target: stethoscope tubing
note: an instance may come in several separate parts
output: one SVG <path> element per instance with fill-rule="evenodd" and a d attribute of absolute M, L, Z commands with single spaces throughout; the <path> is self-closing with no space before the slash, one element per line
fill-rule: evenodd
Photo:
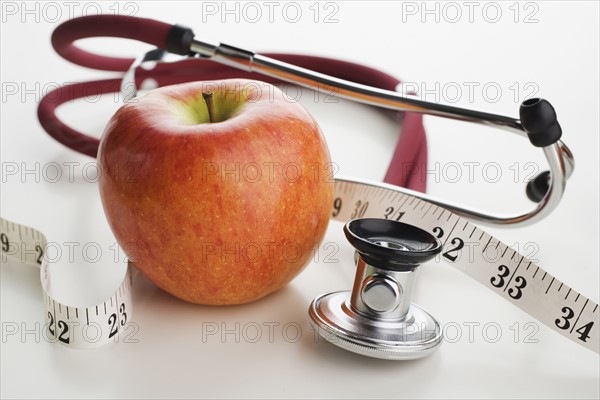
<path fill-rule="evenodd" d="M 422 114 L 434 115 L 503 128 L 529 137 L 534 145 L 542 148 L 550 167 L 551 179 L 546 193 L 533 210 L 510 216 L 502 216 L 439 200 L 420 193 L 419 197 L 479 222 L 502 225 L 531 223 L 545 217 L 559 202 L 574 164 L 570 151 L 559 139 L 561 134 L 550 140 L 535 137 L 525 129 L 519 119 L 418 100 L 414 97 L 394 92 L 400 80 L 378 70 L 344 61 L 302 55 L 280 54 L 258 54 L 224 44 L 214 45 L 196 40 L 189 29 L 152 20 L 126 16 L 96 15 L 69 20 L 57 27 L 52 36 L 52 43 L 56 51 L 64 58 L 79 65 L 102 70 L 123 72 L 132 69 L 136 88 L 144 80 L 151 77 L 161 86 L 193 80 L 207 80 L 231 77 L 256 79 L 259 73 L 262 80 L 271 83 L 287 82 L 314 89 L 328 89 L 336 96 L 384 108 L 408 112 L 404 114 L 403 133 L 400 137 L 397 148 L 385 178 L 385 182 L 420 191 L 425 191 L 425 182 L 415 175 L 407 174 L 401 164 L 411 162 L 418 164 L 426 164 L 426 141 L 422 121 Z M 58 120 L 55 111 L 59 104 L 84 96 L 83 92 L 93 84 L 100 93 L 117 92 L 124 86 L 119 79 L 74 84 L 68 94 L 51 92 L 42 99 L 37 113 L 43 127 L 56 139 L 74 150 L 95 157 L 99 141 L 75 130 Z M 104 36 L 134 39 L 181 54 L 194 53 L 199 57 L 177 63 L 176 68 L 160 63 L 150 72 L 138 67 L 134 59 L 102 56 L 82 50 L 73 44 L 77 39 Z"/>
<path fill-rule="evenodd" d="M 100 36 L 133 39 L 166 49 L 168 35 L 173 26 L 162 22 L 129 16 L 95 15 L 69 20 L 57 27 L 52 36 L 51 42 L 58 54 L 75 64 L 99 70 L 125 72 L 134 64 L 135 59 L 97 55 L 81 49 L 73 43 L 77 40 Z M 93 94 L 98 95 L 120 91 L 120 79 L 105 80 L 79 83 L 58 88 L 48 93 L 41 101 L 38 108 L 38 119 L 45 130 L 55 139 L 69 148 L 92 157 L 96 156 L 99 140 L 76 130 L 61 121 L 55 113 L 59 105 Z M 286 83 L 280 79 L 221 65 L 210 60 L 191 58 L 178 62 L 176 69 L 167 64 L 159 64 L 150 71 L 140 68 L 136 70 L 134 83 L 137 88 L 148 78 L 154 79 L 159 87 L 195 80 L 213 80 L 229 78 L 259 79 L 268 83 Z M 426 181 L 416 174 L 411 174 L 402 164 L 427 165 L 427 145 L 421 115 L 406 113 L 403 117 L 402 131 L 389 167 L 384 178 L 385 182 L 423 192 L 426 188 Z M 393 90 L 401 83 L 398 79 L 381 71 L 359 64 L 329 58 L 292 54 L 268 53 L 267 57 L 329 74 L 337 74 L 345 79 L 363 82 L 364 84 Z"/>

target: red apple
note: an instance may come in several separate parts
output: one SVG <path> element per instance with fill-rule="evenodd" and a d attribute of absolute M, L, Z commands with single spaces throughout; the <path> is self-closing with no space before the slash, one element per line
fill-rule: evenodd
<path fill-rule="evenodd" d="M 326 142 L 316 122 L 301 105 L 286 98 L 280 90 L 263 82 L 244 80 L 188 83 L 156 89 L 121 107 L 110 120 L 102 137 L 98 155 L 101 170 L 100 191 L 104 209 L 112 231 L 134 265 L 157 286 L 183 300 L 203 304 L 239 304 L 254 301 L 285 286 L 307 265 L 324 235 L 331 213 L 333 193 L 330 158 Z"/>

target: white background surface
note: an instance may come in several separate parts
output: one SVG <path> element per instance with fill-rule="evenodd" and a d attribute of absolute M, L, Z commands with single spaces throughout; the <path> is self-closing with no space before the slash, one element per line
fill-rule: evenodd
<path fill-rule="evenodd" d="M 535 320 L 447 265 L 434 264 L 422 269 L 414 301 L 429 310 L 444 326 L 461 328 L 447 331 L 454 338 L 428 359 L 412 362 L 389 362 L 357 356 L 316 340 L 308 325 L 307 308 L 313 297 L 328 291 L 350 289 L 353 280 L 352 249 L 344 240 L 339 223 L 331 223 L 325 241 L 337 245 L 334 264 L 324 262 L 326 251 L 285 289 L 254 304 L 232 307 L 203 307 L 180 302 L 141 279 L 136 280 L 134 300 L 137 343 L 119 343 L 88 351 L 77 351 L 36 339 L 35 334 L 5 336 L 7 323 L 34 331 L 43 321 L 40 286 L 35 270 L 7 263 L 1 269 L 1 394 L 3 398 L 179 397 L 278 398 L 348 397 L 356 398 L 599 398 L 599 357 L 542 326 L 533 336 L 537 343 L 525 343 L 525 324 Z M 265 4 L 258 3 L 264 13 L 260 22 L 250 23 L 240 2 L 238 24 L 234 15 L 223 15 L 221 2 L 211 3 L 220 8 L 216 15 L 205 15 L 200 2 L 134 3 L 120 11 L 191 26 L 200 39 L 263 51 L 308 53 L 362 62 L 432 90 L 439 83 L 439 101 L 453 101 L 457 96 L 453 86 L 463 90 L 455 104 L 516 117 L 519 103 L 535 88 L 537 96 L 548 98 L 557 110 L 566 141 L 576 157 L 576 169 L 559 208 L 544 221 L 529 227 L 487 230 L 532 258 L 562 281 L 598 302 L 599 74 L 598 2 L 495 2 L 503 15 L 493 24 L 494 10 L 477 1 L 470 21 L 468 5 L 457 3 L 463 17 L 454 24 L 455 9 L 432 1 L 426 7 L 439 10 L 439 22 L 434 14 L 424 14 L 421 1 L 410 4 L 418 9 L 415 15 L 403 14 L 402 2 L 357 2 L 318 4 L 321 13 L 315 23 L 312 2 L 299 3 L 303 16 L 297 24 L 285 20 L 280 2 L 270 23 Z M 54 242 L 98 243 L 103 250 L 102 262 L 92 265 L 71 264 L 64 256 L 60 271 L 73 294 L 59 293 L 61 300 L 102 299 L 117 285 L 124 270 L 112 262 L 114 239 L 106 223 L 95 183 L 82 175 L 92 161 L 61 146 L 45 134 L 36 119 L 36 103 L 47 87 L 57 84 L 101 77 L 100 73 L 75 66 L 57 57 L 48 40 L 57 23 L 85 10 L 84 2 L 51 9 L 39 4 L 2 3 L 1 61 L 2 75 L 1 148 L 2 165 L 1 216 L 40 229 Z M 542 154 L 516 135 L 427 117 L 431 169 L 439 172 L 429 174 L 429 193 L 505 213 L 531 207 L 524 194 L 527 161 L 540 170 L 545 169 Z M 378 112 L 346 102 L 323 104 L 305 90 L 301 99 L 321 124 L 340 174 L 381 180 L 399 129 Z M 97 137 L 118 103 L 110 96 L 98 102 L 80 102 L 62 107 L 60 116 Z M 84 45 L 118 54 L 134 54 L 145 47 L 115 39 L 88 40 Z M 79 162 L 71 181 L 66 167 L 59 183 L 44 179 L 44 166 L 50 163 Z M 233 335 L 202 337 L 207 321 L 240 333 L 239 343 Z M 489 184 L 482 168 L 491 161 L 499 164 L 503 179 Z M 482 326 L 493 323 L 503 331 L 496 344 L 487 340 Z M 6 166 L 16 164 L 21 170 L 40 168 L 40 175 L 6 175 Z M 253 335 L 249 322 L 264 327 L 256 344 L 243 339 Z M 463 162 L 481 162 L 470 183 Z M 108 1 L 86 9 L 115 12 L 115 3 Z M 462 164 L 462 177 L 453 184 L 454 174 L 447 165 Z M 337 22 L 324 24 L 325 14 L 335 9 Z M 534 11 L 534 22 L 524 23 L 525 17 Z M 268 323 L 276 324 L 270 340 Z M 468 324 L 476 324 L 470 338 Z M 14 5 L 17 14 L 4 12 Z M 25 7 L 39 12 L 23 13 Z"/>

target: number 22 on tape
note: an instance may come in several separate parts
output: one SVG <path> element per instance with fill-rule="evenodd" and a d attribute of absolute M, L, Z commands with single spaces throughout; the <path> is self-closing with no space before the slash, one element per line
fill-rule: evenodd
<path fill-rule="evenodd" d="M 599 335 L 600 327 L 598 305 L 560 281 L 516 251 L 471 223 L 443 208 L 399 191 L 393 186 L 380 183 L 372 183 L 350 179 L 336 179 L 332 218 L 345 221 L 363 217 L 392 219 L 414 225 L 431 232 L 444 244 L 442 257 L 447 263 L 461 271 L 523 310 L 555 331 L 597 353 L 600 345 Z M 51 288 L 48 270 L 50 266 L 42 256 L 47 243 L 46 238 L 37 230 L 1 219 L 1 230 L 0 237 L 3 260 L 8 257 L 24 264 L 33 264 L 41 266 L 40 275 L 44 292 L 45 316 L 49 334 L 62 344 L 80 348 L 96 347 L 111 341 L 131 327 L 135 332 L 137 326 L 129 324 L 132 310 L 131 297 L 133 268 L 128 265 L 124 280 L 116 291 L 105 301 L 93 307 L 79 307 L 67 306 L 55 300 L 50 294 Z M 493 249 L 501 255 L 492 261 L 486 257 L 487 249 Z M 461 257 L 463 250 L 475 250 L 466 257 Z"/>

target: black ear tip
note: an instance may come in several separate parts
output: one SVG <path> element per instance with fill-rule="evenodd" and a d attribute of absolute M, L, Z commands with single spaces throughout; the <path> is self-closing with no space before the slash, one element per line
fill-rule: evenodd
<path fill-rule="evenodd" d="M 533 98 L 525 101 L 521 104 L 520 111 L 520 121 L 532 144 L 537 147 L 544 147 L 557 142 L 560 138 L 562 134 L 562 130 L 558 122 L 556 113 L 554 108 L 547 100 L 539 98 Z"/>
<path fill-rule="evenodd" d="M 531 98 L 522 102 L 522 107 L 532 107 L 539 103 L 544 102 L 548 104 L 551 104 L 544 99 L 540 98 Z"/>
<path fill-rule="evenodd" d="M 541 201 L 548 191 L 550 186 L 550 171 L 544 171 L 527 183 L 526 190 L 527 197 L 532 201 L 538 203 Z"/>

